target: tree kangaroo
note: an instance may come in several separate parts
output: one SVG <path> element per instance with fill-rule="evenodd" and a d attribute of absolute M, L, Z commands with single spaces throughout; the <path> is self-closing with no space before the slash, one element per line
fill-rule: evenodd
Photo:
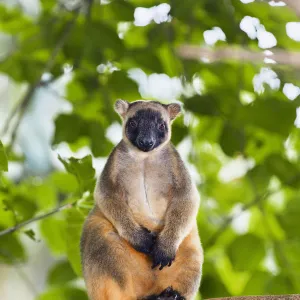
<path fill-rule="evenodd" d="M 171 124 L 181 111 L 181 106 L 176 103 L 167 105 L 152 101 L 137 101 L 130 103 L 119 99 L 114 106 L 123 121 L 123 139 L 113 150 L 97 183 L 94 194 L 95 206 L 87 218 L 83 230 L 81 241 L 81 252 L 84 278 L 86 283 L 88 294 L 91 300 L 109 300 L 166 299 L 189 300 L 194 298 L 199 288 L 203 261 L 203 253 L 198 233 L 196 220 L 199 204 L 199 193 L 177 151 L 170 141 L 171 135 Z"/>

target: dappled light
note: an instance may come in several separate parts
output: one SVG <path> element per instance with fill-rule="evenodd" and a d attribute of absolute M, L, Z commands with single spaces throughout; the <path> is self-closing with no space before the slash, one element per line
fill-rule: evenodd
<path fill-rule="evenodd" d="M 0 295 L 1 300 L 51 300 L 87 300 L 86 288 L 83 283 L 79 249 L 79 241 L 83 223 L 94 203 L 93 193 L 96 179 L 102 171 L 109 154 L 122 138 L 122 126 L 114 108 L 116 99 L 135 100 L 155 100 L 167 104 L 174 102 L 183 104 L 183 114 L 173 122 L 172 139 L 198 188 L 201 198 L 197 221 L 205 257 L 201 286 L 196 300 L 216 297 L 258 295 L 295 294 L 300 291 L 300 82 L 300 0 L 181 0 L 165 1 L 143 0 L 1 0 L 0 5 Z"/>

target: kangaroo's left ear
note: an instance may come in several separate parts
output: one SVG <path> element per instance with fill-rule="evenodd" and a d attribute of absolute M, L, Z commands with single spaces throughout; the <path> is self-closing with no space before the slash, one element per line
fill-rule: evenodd
<path fill-rule="evenodd" d="M 114 108 L 117 113 L 123 118 L 124 118 L 126 114 L 129 107 L 129 103 L 125 100 L 119 99 L 115 102 Z"/>
<path fill-rule="evenodd" d="M 168 105 L 167 104 L 167 108 L 170 118 L 171 121 L 175 119 L 182 111 L 182 108 L 180 104 L 176 103 L 172 103 Z"/>

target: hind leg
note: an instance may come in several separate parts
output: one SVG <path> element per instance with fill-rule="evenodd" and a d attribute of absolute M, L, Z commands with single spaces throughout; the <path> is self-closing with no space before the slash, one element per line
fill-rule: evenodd
<path fill-rule="evenodd" d="M 130 244 L 119 236 L 111 223 L 102 215 L 100 211 L 95 210 L 90 214 L 85 223 L 82 236 L 81 245 L 83 272 L 89 296 L 91 300 L 136 300 L 142 295 L 147 294 L 153 284 L 154 278 L 149 257 L 133 249 Z"/>
<path fill-rule="evenodd" d="M 156 269 L 155 272 L 157 275 L 157 281 L 160 291 L 158 294 L 158 300 L 167 300 L 171 299 L 182 300 L 182 299 L 191 300 L 195 297 L 199 288 L 202 270 L 203 256 L 202 248 L 200 242 L 197 227 L 195 226 L 191 233 L 186 237 L 180 246 L 176 254 L 176 258 L 171 267 L 166 267 L 160 271 Z"/>
<path fill-rule="evenodd" d="M 127 286 L 123 288 L 119 286 L 117 282 L 110 278 L 98 277 L 100 278 L 87 278 L 86 282 L 89 298 L 89 299 L 94 300 L 108 300 L 112 299 L 117 300 L 131 300 L 136 299 L 132 290 L 130 290 L 129 286 Z"/>

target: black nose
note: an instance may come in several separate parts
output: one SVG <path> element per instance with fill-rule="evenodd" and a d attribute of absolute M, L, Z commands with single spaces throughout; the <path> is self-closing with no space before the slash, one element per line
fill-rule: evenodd
<path fill-rule="evenodd" d="M 154 144 L 154 141 L 152 139 L 146 138 L 142 138 L 138 140 L 138 144 L 141 149 L 144 150 L 151 150 Z"/>

